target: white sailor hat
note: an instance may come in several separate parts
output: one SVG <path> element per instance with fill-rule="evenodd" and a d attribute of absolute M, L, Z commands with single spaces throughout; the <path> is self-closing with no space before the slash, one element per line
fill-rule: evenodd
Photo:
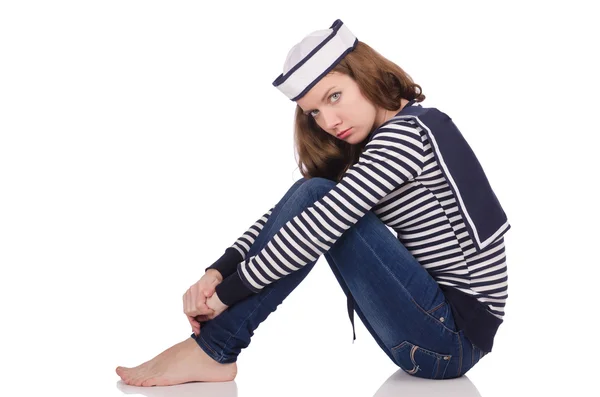
<path fill-rule="evenodd" d="M 358 40 L 350 30 L 345 26 L 341 20 L 337 19 L 329 29 L 315 31 L 309 34 L 289 51 L 284 66 L 284 72 L 272 83 L 291 100 L 296 101 L 307 92 L 324 76 L 333 69 L 338 62 L 348 53 L 354 49 Z"/>

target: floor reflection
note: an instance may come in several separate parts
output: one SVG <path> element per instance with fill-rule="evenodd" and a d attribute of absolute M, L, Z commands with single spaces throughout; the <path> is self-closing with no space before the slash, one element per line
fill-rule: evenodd
<path fill-rule="evenodd" d="M 412 376 L 408 374 L 401 369 L 399 369 L 387 379 L 374 395 L 374 397 L 411 397 L 415 396 L 424 397 L 481 397 L 476 387 L 465 374 L 461 378 L 437 380 L 425 379 Z"/>
<path fill-rule="evenodd" d="M 472 397 L 481 397 L 476 387 L 466 375 L 455 379 L 433 380 L 414 377 L 400 369 L 394 373 L 382 384 L 373 397 Z M 116 387 L 125 394 L 136 394 L 151 397 L 238 397 L 237 385 L 235 381 L 227 382 L 194 382 L 171 386 L 140 387 L 128 385 L 119 380 Z M 314 394 L 320 394 L 316 390 Z"/>
<path fill-rule="evenodd" d="M 193 382 L 170 386 L 163 386 L 141 387 L 129 385 L 120 380 L 117 383 L 117 388 L 125 394 L 136 394 L 151 397 L 238 397 L 237 386 L 235 381 L 225 382 Z"/>

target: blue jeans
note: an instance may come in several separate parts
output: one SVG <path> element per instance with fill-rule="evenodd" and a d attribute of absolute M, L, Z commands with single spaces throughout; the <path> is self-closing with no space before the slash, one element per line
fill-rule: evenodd
<path fill-rule="evenodd" d="M 390 359 L 405 372 L 418 377 L 434 379 L 455 378 L 463 375 L 473 367 L 485 353 L 467 339 L 462 332 L 456 329 L 450 307 L 437 283 L 379 218 L 370 210 L 365 216 L 347 230 L 324 255 L 346 296 L 353 297 L 355 311 L 367 329 Z M 240 351 L 248 346 L 254 331 L 302 281 L 315 265 L 315 260 L 296 271 L 272 283 L 256 294 L 230 307 L 213 320 L 202 323 L 199 336 L 191 335 L 205 352 L 219 363 L 234 363 Z M 330 191 L 337 184 L 329 179 L 315 177 L 308 179 L 302 178 L 295 182 L 276 206 L 251 248 L 248 255 L 256 255 L 283 225 Z"/>

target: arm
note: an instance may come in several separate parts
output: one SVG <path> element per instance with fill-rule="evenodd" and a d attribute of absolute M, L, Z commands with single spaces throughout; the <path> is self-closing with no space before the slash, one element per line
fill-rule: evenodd
<path fill-rule="evenodd" d="M 260 218 L 241 236 L 235 241 L 233 245 L 227 248 L 222 256 L 210 266 L 205 269 L 205 271 L 213 270 L 218 272 L 222 279 L 227 277 L 236 271 L 238 263 L 245 259 L 250 248 L 258 235 L 266 223 L 274 208 L 273 206 Z"/>
<path fill-rule="evenodd" d="M 383 198 L 398 187 L 415 178 L 423 171 L 424 149 L 419 128 L 405 120 L 399 120 L 379 128 L 373 138 L 366 146 L 357 163 L 351 166 L 340 181 L 324 196 L 285 224 L 257 255 L 245 259 L 239 264 L 237 271 L 225 278 L 223 282 L 216 287 L 216 293 L 224 304 L 229 306 L 253 294 L 261 291 L 264 287 L 311 262 L 329 250 L 342 234 L 360 219 Z"/>

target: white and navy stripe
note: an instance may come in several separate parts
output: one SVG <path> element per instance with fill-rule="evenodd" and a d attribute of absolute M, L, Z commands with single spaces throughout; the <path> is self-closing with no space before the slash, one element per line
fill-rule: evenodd
<path fill-rule="evenodd" d="M 507 272 L 503 236 L 477 252 L 475 243 L 470 237 L 458 207 L 457 201 L 447 179 L 435 157 L 427 134 L 422 135 L 425 153 L 423 170 L 419 176 L 381 201 L 373 210 L 383 222 L 397 232 L 398 238 L 419 262 L 439 284 L 454 287 L 467 294 L 471 295 L 487 306 L 488 310 L 498 318 L 503 318 L 507 292 Z"/>
<path fill-rule="evenodd" d="M 331 247 L 342 234 L 377 204 L 385 196 L 419 175 L 422 170 L 424 153 L 421 136 L 418 130 L 406 122 L 399 121 L 380 128 L 378 133 L 366 146 L 358 162 L 351 167 L 339 183 L 322 198 L 289 221 L 281 228 L 259 253 L 241 264 L 238 272 L 247 286 L 254 292 L 258 292 L 267 285 L 317 259 Z"/>
<path fill-rule="evenodd" d="M 255 294 L 271 283 L 315 260 L 330 249 L 340 236 L 371 209 L 385 224 L 397 233 L 397 237 L 419 262 L 441 286 L 457 290 L 473 298 L 500 322 L 503 318 L 507 294 L 507 269 L 503 235 L 479 250 L 465 226 L 467 221 L 459 210 L 456 196 L 434 153 L 430 139 L 421 122 L 413 118 L 395 117 L 377 129 L 371 140 L 367 144 L 357 163 L 350 167 L 340 182 L 322 198 L 286 223 L 257 255 L 248 258 L 249 250 L 272 211 L 273 207 L 251 226 L 228 250 L 236 249 L 239 266 L 229 279 L 238 279 L 217 287 L 217 293 L 228 299 L 237 300 L 249 294 L 240 293 L 240 288 Z M 470 311 L 470 306 L 463 306 L 457 310 Z M 414 102 L 411 106 L 422 106 Z"/>

